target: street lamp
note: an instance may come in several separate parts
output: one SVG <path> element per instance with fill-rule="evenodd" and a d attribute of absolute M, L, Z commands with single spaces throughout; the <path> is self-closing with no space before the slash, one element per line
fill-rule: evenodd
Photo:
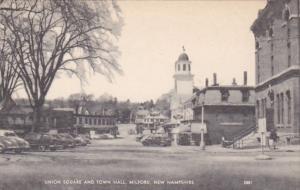
<path fill-rule="evenodd" d="M 201 137 L 200 146 L 201 150 L 205 150 L 205 146 L 204 135 L 205 126 L 204 121 L 204 101 L 202 102 L 201 113 L 201 131 L 200 129 Z"/>

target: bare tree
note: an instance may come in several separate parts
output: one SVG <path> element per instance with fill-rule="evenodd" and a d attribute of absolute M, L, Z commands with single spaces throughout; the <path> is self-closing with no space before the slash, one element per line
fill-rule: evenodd
<path fill-rule="evenodd" d="M 9 100 L 19 84 L 19 77 L 17 68 L 13 61 L 13 57 L 8 44 L 6 41 L 6 36 L 7 38 L 6 32 L 6 28 L 2 27 L 0 30 L 0 101 L 3 105 L 2 106 Z"/>
<path fill-rule="evenodd" d="M 115 72 L 122 72 L 117 62 L 118 52 L 117 48 L 114 44 L 119 36 L 122 23 L 120 15 L 120 10 L 115 1 L 88 1 L 58 0 L 31 0 L 19 1 L 15 0 L 5 1 L 1 4 L 3 4 L 12 10 L 5 10 L 0 12 L 0 15 L 4 21 L 2 23 L 10 32 L 11 37 L 7 40 L 9 44 L 22 80 L 31 105 L 33 108 L 34 130 L 40 123 L 40 114 L 47 94 L 55 78 L 62 73 L 67 73 L 71 75 L 76 75 L 79 79 L 84 80 L 87 69 L 105 75 L 110 81 Z M 22 6 L 22 11 L 17 8 Z"/>

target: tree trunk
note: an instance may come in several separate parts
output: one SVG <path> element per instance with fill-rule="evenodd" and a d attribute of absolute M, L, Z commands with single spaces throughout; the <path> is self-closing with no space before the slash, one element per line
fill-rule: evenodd
<path fill-rule="evenodd" d="M 35 132 L 40 130 L 39 129 L 41 126 L 41 116 L 42 106 L 38 104 L 34 106 L 33 109 L 33 121 L 32 125 L 31 132 Z"/>

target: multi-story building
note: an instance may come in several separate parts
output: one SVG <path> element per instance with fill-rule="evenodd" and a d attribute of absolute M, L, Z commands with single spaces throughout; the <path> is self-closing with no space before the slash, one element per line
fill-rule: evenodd
<path fill-rule="evenodd" d="M 208 84 L 208 80 L 206 80 L 206 85 L 204 89 L 199 90 L 191 101 L 193 105 L 194 115 L 193 123 L 202 123 L 202 109 L 203 111 L 203 121 L 207 127 L 207 133 L 208 141 L 213 144 L 217 144 L 221 142 L 223 136 L 228 140 L 233 140 L 234 137 L 242 131 L 250 129 L 255 129 L 255 96 L 254 87 L 248 86 L 247 83 L 247 74 L 245 71 L 244 76 L 244 85 L 237 85 L 234 78 L 232 85 L 220 85 L 217 83 L 216 74 L 214 74 L 214 82 L 210 87 Z"/>
<path fill-rule="evenodd" d="M 269 0 L 264 8 L 258 12 L 258 16 L 251 27 L 255 37 L 255 60 L 256 85 L 255 89 L 256 95 L 256 118 L 266 118 L 268 129 L 276 128 L 280 135 L 299 135 L 300 129 L 300 43 L 300 0 Z"/>

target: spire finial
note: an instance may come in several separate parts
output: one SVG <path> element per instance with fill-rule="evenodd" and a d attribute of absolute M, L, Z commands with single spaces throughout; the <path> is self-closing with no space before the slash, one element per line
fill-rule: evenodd
<path fill-rule="evenodd" d="M 185 52 L 185 47 L 183 45 L 182 48 L 183 52 Z"/>

